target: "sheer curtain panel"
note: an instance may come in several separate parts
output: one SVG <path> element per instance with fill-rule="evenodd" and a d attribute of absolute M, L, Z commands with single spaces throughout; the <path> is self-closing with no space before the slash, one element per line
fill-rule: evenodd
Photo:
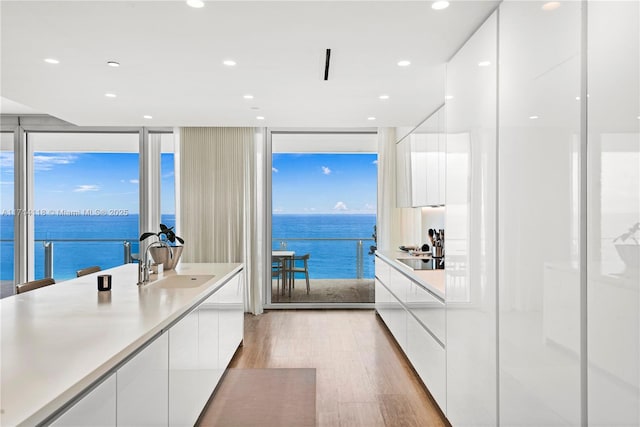
<path fill-rule="evenodd" d="M 180 234 L 186 241 L 183 257 L 184 262 L 241 262 L 245 264 L 245 311 L 257 314 L 262 313 L 262 304 L 258 256 L 259 243 L 258 210 L 256 146 L 256 129 L 252 128 L 180 128 Z"/>

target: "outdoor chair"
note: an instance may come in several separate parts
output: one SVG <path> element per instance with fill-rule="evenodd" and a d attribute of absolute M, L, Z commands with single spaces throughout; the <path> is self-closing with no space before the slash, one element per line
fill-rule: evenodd
<path fill-rule="evenodd" d="M 311 255 L 307 253 L 307 254 L 300 256 L 294 256 L 293 263 L 290 273 L 292 273 L 293 278 L 292 283 L 295 289 L 295 273 L 304 273 L 306 281 L 306 293 L 309 294 L 310 290 L 309 274 L 308 269 L 308 261 Z M 303 261 L 303 265 L 299 265 L 299 261 Z"/>
<path fill-rule="evenodd" d="M 280 291 L 280 282 L 282 277 L 284 287 L 284 259 L 280 257 L 272 257 L 272 279 L 277 276 L 277 290 L 276 295 L 279 295 Z"/>

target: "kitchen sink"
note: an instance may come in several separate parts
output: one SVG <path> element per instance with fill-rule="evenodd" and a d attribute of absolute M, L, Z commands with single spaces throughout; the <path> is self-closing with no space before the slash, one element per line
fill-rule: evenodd
<path fill-rule="evenodd" d="M 215 277 L 214 275 L 171 275 L 150 283 L 151 286 L 159 288 L 167 289 L 190 288 L 195 288 L 201 286 L 211 279 Z"/>

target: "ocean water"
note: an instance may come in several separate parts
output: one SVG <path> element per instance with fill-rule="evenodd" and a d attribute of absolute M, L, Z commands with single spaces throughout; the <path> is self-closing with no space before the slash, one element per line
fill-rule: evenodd
<path fill-rule="evenodd" d="M 138 253 L 138 214 L 120 216 L 89 215 L 75 216 L 35 216 L 35 278 L 44 278 L 44 250 L 43 241 L 53 241 L 54 279 L 61 280 L 73 278 L 77 269 L 99 264 L 104 270 L 124 263 L 124 240 L 131 242 L 131 253 Z M 369 246 L 374 244 L 371 236 L 376 220 L 375 215 L 336 215 L 274 215 L 272 224 L 273 248 L 278 249 L 285 245 L 287 249 L 295 251 L 297 255 L 310 253 L 309 268 L 311 278 L 355 278 L 357 271 L 357 239 L 363 239 L 362 262 L 363 278 L 374 278 L 373 256 L 368 255 Z M 13 216 L 0 216 L 0 280 L 13 280 Z M 170 226 L 175 224 L 175 215 L 162 215 L 162 222 Z M 329 239 L 354 239 L 350 240 L 333 240 Z"/>
<path fill-rule="evenodd" d="M 309 265 L 309 272 L 310 278 L 338 278 L 342 279 L 356 278 L 358 255 L 358 241 L 362 239 L 362 269 L 364 278 L 374 278 L 373 256 L 368 254 L 370 246 L 375 244 L 372 238 L 373 228 L 376 223 L 376 216 L 371 214 L 346 215 L 342 214 L 310 214 L 306 215 L 282 214 L 274 214 L 272 218 L 272 249 L 276 250 L 280 249 L 293 250 L 298 255 L 310 254 Z"/>

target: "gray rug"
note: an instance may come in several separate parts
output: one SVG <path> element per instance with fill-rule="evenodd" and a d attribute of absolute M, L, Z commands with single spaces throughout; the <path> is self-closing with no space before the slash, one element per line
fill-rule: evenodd
<path fill-rule="evenodd" d="M 315 426 L 316 412 L 316 369 L 229 369 L 209 405 L 200 419 L 199 426 L 233 427 L 255 427 Z"/>

